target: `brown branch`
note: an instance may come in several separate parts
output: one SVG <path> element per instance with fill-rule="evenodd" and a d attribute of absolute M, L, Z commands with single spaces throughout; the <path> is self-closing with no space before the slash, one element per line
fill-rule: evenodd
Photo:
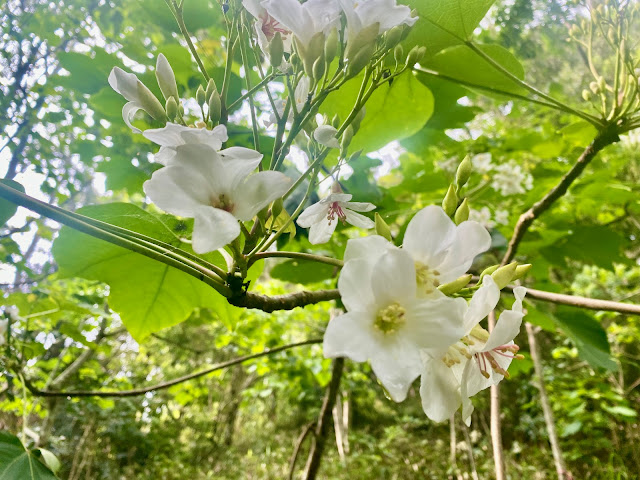
<path fill-rule="evenodd" d="M 341 297 L 337 288 L 332 290 L 304 291 L 289 294 L 274 296 L 267 296 L 260 294 L 249 292 L 245 292 L 239 295 L 233 296 L 228 299 L 229 304 L 239 307 L 258 309 L 268 313 L 278 310 L 291 310 L 295 308 L 326 301 L 335 300 Z"/>
<path fill-rule="evenodd" d="M 520 216 L 517 222 L 506 252 L 500 264 L 505 265 L 513 259 L 517 251 L 518 247 L 524 236 L 533 222 L 552 206 L 554 202 L 564 195 L 572 184 L 580 175 L 593 158 L 604 148 L 609 145 L 619 141 L 618 131 L 615 125 L 610 125 L 609 127 L 599 132 L 592 142 L 582 153 L 574 165 L 562 178 L 558 184 L 554 187 L 540 200 Z"/>
<path fill-rule="evenodd" d="M 25 379 L 25 385 L 34 396 L 45 397 L 130 397 L 143 395 L 149 392 L 165 389 L 170 387 L 208 374 L 235 365 L 254 359 L 280 352 L 295 347 L 321 343 L 323 339 L 312 339 L 304 341 L 272 348 L 259 353 L 244 356 L 224 362 L 218 364 L 204 370 L 154 385 L 137 389 L 120 391 L 43 391 L 38 389 L 30 382 Z"/>
<path fill-rule="evenodd" d="M 296 462 L 303 444 L 308 435 L 313 432 L 313 427 L 317 426 L 315 421 L 311 422 L 305 426 L 302 432 L 297 439 L 294 446 L 294 450 L 292 456 L 290 460 L 288 480 L 293 480 L 294 478 L 295 468 Z"/>

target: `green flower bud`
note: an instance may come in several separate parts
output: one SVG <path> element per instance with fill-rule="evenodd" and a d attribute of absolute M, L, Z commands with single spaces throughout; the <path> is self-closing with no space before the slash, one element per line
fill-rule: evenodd
<path fill-rule="evenodd" d="M 393 240 L 390 229 L 388 225 L 376 211 L 375 216 L 375 232 L 379 235 L 392 242 Z"/>
<path fill-rule="evenodd" d="M 334 59 L 336 55 L 338 50 L 339 40 L 338 32 L 336 28 L 331 30 L 325 42 L 324 49 L 325 59 L 328 64 Z"/>
<path fill-rule="evenodd" d="M 461 204 L 457 209 L 455 213 L 454 220 L 457 225 L 463 222 L 468 220 L 470 212 L 470 209 L 468 203 L 467 198 L 464 198 Z"/>
<path fill-rule="evenodd" d="M 200 85 L 197 90 L 196 95 L 196 100 L 199 105 L 204 105 L 206 101 L 206 95 L 205 91 L 202 87 L 202 85 Z"/>
<path fill-rule="evenodd" d="M 156 120 L 163 122 L 167 120 L 165 109 L 155 96 L 142 82 L 138 81 L 137 86 L 137 95 L 143 110 Z"/>
<path fill-rule="evenodd" d="M 349 58 L 346 73 L 347 79 L 355 76 L 367 66 L 371 59 L 375 50 L 375 43 L 371 43 L 364 46 L 353 58 Z"/>
<path fill-rule="evenodd" d="M 451 295 L 459 291 L 468 285 L 472 278 L 472 274 L 466 274 L 451 282 L 440 286 L 438 288 L 443 294 L 447 295 Z"/>
<path fill-rule="evenodd" d="M 218 123 L 220 119 L 221 115 L 221 98 L 218 92 L 214 91 L 210 98 L 209 103 L 209 119 L 214 125 Z"/>
<path fill-rule="evenodd" d="M 277 218 L 279 216 L 283 209 L 283 201 L 282 197 L 280 197 L 273 202 L 271 209 L 271 215 L 273 219 Z"/>
<path fill-rule="evenodd" d="M 375 41 L 379 32 L 379 22 L 375 22 L 375 23 L 363 29 L 354 37 L 348 39 L 345 53 L 345 57 L 350 61 L 355 60 L 355 57 L 360 53 L 362 49 L 367 48 L 371 50 L 371 57 L 375 46 Z"/>
<path fill-rule="evenodd" d="M 178 114 L 178 105 L 174 97 L 170 96 L 166 102 L 165 110 L 166 110 L 167 117 L 171 120 L 175 119 Z"/>
<path fill-rule="evenodd" d="M 268 46 L 269 58 L 271 66 L 275 68 L 279 67 L 282 63 L 283 56 L 284 52 L 284 46 L 282 38 L 280 32 L 276 32 L 274 36 Z"/>
<path fill-rule="evenodd" d="M 316 82 L 320 82 L 320 81 L 324 75 L 325 71 L 325 63 L 324 58 L 321 57 L 317 59 L 313 65 L 313 77 L 312 77 Z"/>
<path fill-rule="evenodd" d="M 407 56 L 406 62 L 406 66 L 409 68 L 413 67 L 424 55 L 424 53 L 423 52 L 421 56 L 421 48 L 424 48 L 416 45 L 409 52 Z M 426 53 L 426 48 L 425 51 Z"/>
<path fill-rule="evenodd" d="M 341 142 L 340 147 L 341 145 L 341 153 L 343 157 L 344 157 L 349 146 L 352 140 L 354 134 L 354 130 L 352 126 L 351 125 L 347 127 L 342 136 Z"/>
<path fill-rule="evenodd" d="M 491 274 L 491 276 L 500 290 L 508 285 L 512 281 L 515 274 L 517 266 L 517 262 L 515 261 L 507 265 L 501 267 Z"/>
<path fill-rule="evenodd" d="M 160 54 L 157 59 L 155 74 L 159 86 L 163 96 L 167 100 L 171 97 L 173 97 L 177 100 L 179 98 L 175 76 L 173 71 L 169 63 L 164 55 Z"/>
<path fill-rule="evenodd" d="M 445 212 L 449 217 L 453 216 L 457 208 L 458 204 L 458 200 L 454 185 L 450 185 L 450 186 L 445 196 L 443 201 L 442 206 Z"/>
<path fill-rule="evenodd" d="M 456 185 L 460 188 L 464 186 L 468 181 L 471 175 L 472 171 L 472 165 L 471 160 L 469 155 L 467 155 L 460 164 L 457 170 L 456 175 Z"/>
<path fill-rule="evenodd" d="M 303 50 L 299 44 L 299 52 L 302 58 L 305 72 L 310 78 L 313 78 L 313 66 L 317 59 L 324 58 L 324 46 L 325 38 L 323 32 L 317 32 L 311 39 L 304 53 Z"/>
<path fill-rule="evenodd" d="M 515 273 L 511 281 L 514 281 L 519 279 L 523 277 L 531 270 L 532 266 L 531 264 L 524 264 L 522 265 L 518 265 L 515 271 Z"/>
<path fill-rule="evenodd" d="M 597 82 L 593 81 L 592 80 L 589 85 L 590 90 L 595 94 L 599 94 L 600 92 L 599 87 Z"/>
<path fill-rule="evenodd" d="M 586 101 L 590 101 L 592 97 L 592 95 L 591 91 L 584 89 L 582 92 L 582 98 Z"/>
<path fill-rule="evenodd" d="M 495 265 L 488 267 L 482 271 L 480 276 L 479 283 L 481 283 L 484 276 L 493 274 L 500 266 L 501 265 Z"/>
<path fill-rule="evenodd" d="M 206 96 L 206 102 L 208 103 L 214 91 L 217 91 L 217 87 L 214 80 L 211 78 L 208 82 L 207 87 L 205 92 Z"/>
<path fill-rule="evenodd" d="M 606 87 L 606 82 L 603 76 L 600 76 L 597 80 L 597 84 L 600 91 L 603 92 L 605 91 Z"/>
<path fill-rule="evenodd" d="M 572 36 L 578 36 L 581 32 L 581 30 L 579 26 L 574 24 L 575 25 L 572 25 L 569 31 L 569 34 Z"/>
<path fill-rule="evenodd" d="M 396 63 L 396 65 L 400 65 L 402 63 L 404 56 L 404 49 L 402 45 L 398 43 L 394 49 L 394 59 Z"/>
<path fill-rule="evenodd" d="M 351 124 L 354 130 L 354 133 L 358 131 L 365 116 L 366 112 L 366 107 L 363 106 L 358 112 L 355 117 Z"/>
<path fill-rule="evenodd" d="M 385 44 L 386 48 L 390 50 L 399 44 L 402 39 L 404 26 L 400 25 L 392 28 L 386 33 Z"/>
<path fill-rule="evenodd" d="M 338 114 L 335 114 L 332 119 L 331 121 L 331 125 L 336 128 L 338 128 L 340 124 L 340 118 Z"/>

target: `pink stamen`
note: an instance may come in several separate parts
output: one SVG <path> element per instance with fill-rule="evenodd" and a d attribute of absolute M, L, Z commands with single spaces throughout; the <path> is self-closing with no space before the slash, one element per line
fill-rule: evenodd
<path fill-rule="evenodd" d="M 329 221 L 329 225 L 336 217 L 344 223 L 346 222 L 346 215 L 337 201 L 334 201 L 329 208 L 327 218 Z"/>
<path fill-rule="evenodd" d="M 280 32 L 283 36 L 289 34 L 290 31 L 281 26 L 277 20 L 269 15 L 266 13 L 259 18 L 262 20 L 262 30 L 268 40 L 271 40 L 274 36 L 276 32 Z"/>

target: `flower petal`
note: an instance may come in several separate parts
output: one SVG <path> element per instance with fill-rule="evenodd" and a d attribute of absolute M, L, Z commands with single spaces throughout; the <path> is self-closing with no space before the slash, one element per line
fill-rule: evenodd
<path fill-rule="evenodd" d="M 201 206 L 195 211 L 194 218 L 195 218 L 192 239 L 192 246 L 194 251 L 199 254 L 207 253 L 223 247 L 235 239 L 240 233 L 240 227 L 235 217 L 226 211 L 209 206 Z"/>
<path fill-rule="evenodd" d="M 330 125 L 322 125 L 314 130 L 313 134 L 313 138 L 319 143 L 324 146 L 331 148 L 340 148 L 339 142 L 337 138 L 338 130 L 334 127 Z"/>
<path fill-rule="evenodd" d="M 415 260 L 433 268 L 440 264 L 446 254 L 446 249 L 454 242 L 456 229 L 453 221 L 449 218 L 441 207 L 433 206 L 428 206 L 419 211 L 410 221 L 405 233 L 403 244 L 403 248 L 409 252 Z"/>
<path fill-rule="evenodd" d="M 147 196 L 160 208 L 169 213 L 185 217 L 193 217 L 196 210 L 203 205 L 209 205 L 210 188 L 204 178 L 195 170 L 179 165 L 175 165 L 161 168 L 153 173 L 151 179 L 144 183 L 143 188 Z"/>
<path fill-rule="evenodd" d="M 435 357 L 443 355 L 445 351 L 465 334 L 463 327 L 464 314 L 467 307 L 466 301 L 461 298 L 452 298 L 443 296 L 435 299 L 416 299 L 404 304 L 406 311 L 405 315 L 406 323 L 403 329 L 399 330 L 399 334 L 404 335 L 411 339 L 423 350 Z"/>
<path fill-rule="evenodd" d="M 324 202 L 318 202 L 306 208 L 299 216 L 296 221 L 299 226 L 303 228 L 307 228 L 327 217 L 330 205 Z"/>
<path fill-rule="evenodd" d="M 375 302 L 370 280 L 373 264 L 363 259 L 357 259 L 346 262 L 340 274 L 338 281 L 338 286 L 341 296 L 341 300 L 348 311 L 368 311 L 374 309 Z"/>
<path fill-rule="evenodd" d="M 348 209 L 343 209 L 345 216 L 346 222 L 359 228 L 366 229 L 370 229 L 374 227 L 375 223 L 370 219 L 360 214 L 354 212 Z"/>
<path fill-rule="evenodd" d="M 329 322 L 324 335 L 323 347 L 323 351 L 325 358 L 347 357 L 356 362 L 362 362 L 369 359 L 371 352 L 376 348 L 377 344 L 372 326 L 373 320 L 368 314 L 361 312 L 350 312 L 336 317 Z"/>
<path fill-rule="evenodd" d="M 412 342 L 401 337 L 385 336 L 379 333 L 382 338 L 370 354 L 371 365 L 372 369 L 392 399 L 397 402 L 403 401 L 406 397 L 409 389 L 414 380 L 420 376 L 423 368 L 419 350 Z"/>
<path fill-rule="evenodd" d="M 371 236 L 353 239 L 348 240 L 344 256 L 344 261 L 347 262 L 354 259 L 363 258 L 370 260 L 374 263 L 386 252 L 397 247 L 395 246 L 383 237 L 378 235 L 371 235 Z"/>
<path fill-rule="evenodd" d="M 258 166 L 263 157 L 261 153 L 251 149 L 242 147 L 232 147 L 219 151 L 223 165 L 223 172 L 218 173 L 224 175 L 224 180 L 222 180 L 226 186 L 228 190 L 236 190 L 239 186 Z"/>
<path fill-rule="evenodd" d="M 492 332 L 482 351 L 490 351 L 497 347 L 510 343 L 518 335 L 524 315 L 522 308 L 522 300 L 524 296 L 523 290 L 527 291 L 523 287 L 517 287 L 514 291 L 516 294 L 516 301 L 511 310 L 506 310 L 501 313 Z M 515 292 L 516 289 L 523 289 L 518 292 Z"/>
<path fill-rule="evenodd" d="M 465 333 L 470 332 L 472 328 L 489 315 L 489 314 L 496 306 L 499 300 L 500 295 L 500 291 L 491 276 L 487 275 L 483 279 L 483 284 L 473 295 L 469 304 L 465 317 L 465 324 L 464 329 Z"/>
<path fill-rule="evenodd" d="M 238 220 L 246 221 L 250 220 L 261 210 L 274 200 L 278 198 L 282 197 L 292 183 L 291 179 L 282 173 L 273 171 L 264 171 L 249 176 L 238 188 L 231 192 L 234 205 L 233 213 Z"/>
<path fill-rule="evenodd" d="M 443 261 L 438 265 L 433 265 L 440 273 L 440 279 L 441 283 L 447 283 L 456 279 L 467 272 L 471 266 L 475 257 L 489 249 L 491 242 L 491 237 L 488 231 L 479 223 L 472 221 L 466 221 L 459 224 L 455 230 L 455 237 Z"/>
<path fill-rule="evenodd" d="M 134 133 L 141 133 L 142 131 L 136 127 L 132 125 L 132 121 L 134 117 L 138 110 L 144 110 L 140 104 L 136 102 L 132 101 L 127 103 L 123 106 L 122 112 L 122 116 L 125 123 Z"/>
<path fill-rule="evenodd" d="M 138 77 L 134 74 L 125 72 L 125 71 L 118 67 L 114 67 L 111 71 L 108 80 L 109 85 L 117 92 L 130 102 L 135 102 L 140 103 L 140 99 L 138 93 Z"/>
<path fill-rule="evenodd" d="M 453 372 L 440 358 L 433 358 L 425 362 L 424 369 L 421 378 L 420 392 L 423 409 L 426 415 L 433 421 L 440 422 L 447 420 L 451 417 L 460 406 L 462 402 L 460 395 L 460 385 Z"/>
<path fill-rule="evenodd" d="M 358 212 L 366 212 L 374 210 L 377 207 L 373 204 L 368 202 L 347 202 L 344 206 L 349 209 Z"/>
<path fill-rule="evenodd" d="M 374 265 L 371 277 L 371 283 L 375 299 L 378 306 L 385 306 L 395 302 L 401 303 L 405 300 L 414 298 L 416 294 L 416 276 L 414 262 L 410 255 L 399 249 L 394 249 L 384 253 Z"/>
<path fill-rule="evenodd" d="M 328 242 L 331 236 L 334 232 L 336 228 L 338 223 L 338 219 L 329 220 L 327 217 L 311 225 L 309 232 L 309 242 L 314 245 Z"/>
<path fill-rule="evenodd" d="M 216 126 L 213 130 L 201 128 L 192 128 L 169 122 L 162 128 L 145 130 L 144 136 L 153 142 L 161 146 L 168 147 L 175 147 L 191 143 L 200 143 L 208 146 L 214 150 L 219 150 L 224 142 L 228 140 L 227 128 L 223 125 Z"/>

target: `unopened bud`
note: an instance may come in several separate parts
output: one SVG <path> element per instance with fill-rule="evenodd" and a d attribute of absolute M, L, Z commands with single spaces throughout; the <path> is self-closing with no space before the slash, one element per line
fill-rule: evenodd
<path fill-rule="evenodd" d="M 328 64 L 334 59 L 337 53 L 339 41 L 338 32 L 336 28 L 332 29 L 327 38 L 324 46 L 325 60 Z"/>
<path fill-rule="evenodd" d="M 511 281 L 514 281 L 519 279 L 523 277 L 531 270 L 532 266 L 531 264 L 524 264 L 522 265 L 518 265 L 515 271 L 515 273 Z"/>
<path fill-rule="evenodd" d="M 321 57 L 317 59 L 313 65 L 312 71 L 313 75 L 313 79 L 317 82 L 321 80 L 324 75 L 325 71 L 325 62 L 323 57 Z"/>
<path fill-rule="evenodd" d="M 464 198 L 461 204 L 457 209 L 455 213 L 454 219 L 455 223 L 459 225 L 461 223 L 468 220 L 470 213 L 470 209 L 468 203 L 467 198 Z"/>
<path fill-rule="evenodd" d="M 209 100 L 209 119 L 214 125 L 218 123 L 220 119 L 221 115 L 221 98 L 218 92 L 214 91 Z"/>
<path fill-rule="evenodd" d="M 354 134 L 354 130 L 352 126 L 350 124 L 345 130 L 342 136 L 340 147 L 341 147 L 341 153 L 343 157 L 346 153 L 347 149 L 351 142 Z"/>
<path fill-rule="evenodd" d="M 391 242 L 393 241 L 390 229 L 388 225 L 376 211 L 375 216 L 375 230 L 376 234 L 381 236 Z"/>
<path fill-rule="evenodd" d="M 202 85 L 200 85 L 197 90 L 196 93 L 196 100 L 199 105 L 204 105 L 206 101 L 206 95 L 205 91 L 202 87 Z"/>
<path fill-rule="evenodd" d="M 166 102 L 166 104 L 165 108 L 168 119 L 171 121 L 176 118 L 177 115 L 178 117 L 178 105 L 174 97 L 170 96 Z"/>
<path fill-rule="evenodd" d="M 401 64 L 403 60 L 404 56 L 404 49 L 402 45 L 398 44 L 394 49 L 394 59 L 397 65 Z"/>
<path fill-rule="evenodd" d="M 509 264 L 501 267 L 491 274 L 491 276 L 495 282 L 499 289 L 506 287 L 512 280 L 515 274 L 517 266 L 517 262 L 513 262 Z"/>
<path fill-rule="evenodd" d="M 590 90 L 595 94 L 596 94 L 600 93 L 599 87 L 597 82 L 593 81 L 589 83 L 589 85 Z"/>
<path fill-rule="evenodd" d="M 317 32 L 311 39 L 305 50 L 298 42 L 298 51 L 302 58 L 305 72 L 309 77 L 313 78 L 313 67 L 317 59 L 324 57 L 324 44 L 325 38 L 323 32 Z"/>
<path fill-rule="evenodd" d="M 600 76 L 597 80 L 597 84 L 600 91 L 603 92 L 605 91 L 606 87 L 606 82 L 603 76 Z"/>
<path fill-rule="evenodd" d="M 179 98 L 175 76 L 173 71 L 169 63 L 164 55 L 160 54 L 157 59 L 156 68 L 155 72 L 157 81 L 163 96 L 167 101 L 170 97 L 174 97 L 176 100 Z"/>
<path fill-rule="evenodd" d="M 391 49 L 398 45 L 402 39 L 404 26 L 400 25 L 392 28 L 386 33 L 385 44 L 386 48 L 390 50 Z"/>
<path fill-rule="evenodd" d="M 440 286 L 438 288 L 443 294 L 447 295 L 451 295 L 459 291 L 468 285 L 472 278 L 472 274 L 466 274 L 451 282 Z"/>
<path fill-rule="evenodd" d="M 207 103 L 208 103 L 214 91 L 217 91 L 217 87 L 214 80 L 210 79 L 208 82 L 207 87 L 205 92 L 206 94 L 206 99 Z"/>
<path fill-rule="evenodd" d="M 448 190 L 445 196 L 443 201 L 442 206 L 445 212 L 449 217 L 453 216 L 455 212 L 458 205 L 458 200 L 454 185 L 450 185 Z"/>
<path fill-rule="evenodd" d="M 586 101 L 590 101 L 592 97 L 592 94 L 590 90 L 584 89 L 582 92 L 582 98 Z"/>
<path fill-rule="evenodd" d="M 355 117 L 351 124 L 354 130 L 354 133 L 358 131 L 360 128 L 362 122 L 366 114 L 366 107 L 363 106 L 358 112 Z"/>
<path fill-rule="evenodd" d="M 350 37 L 348 38 L 345 56 L 349 61 L 355 61 L 356 56 L 364 49 L 369 47 L 373 47 L 380 30 L 380 22 L 376 22 L 359 31 L 355 37 Z M 373 54 L 373 49 L 370 50 Z"/>
<path fill-rule="evenodd" d="M 456 174 L 456 185 L 460 188 L 465 185 L 468 181 L 471 175 L 472 171 L 472 164 L 469 154 L 463 160 L 458 167 Z"/>
<path fill-rule="evenodd" d="M 273 202 L 271 209 L 272 214 L 272 218 L 275 219 L 279 216 L 283 209 L 283 201 L 282 197 L 280 197 Z"/>
<path fill-rule="evenodd" d="M 348 63 L 346 74 L 347 78 L 350 78 L 355 76 L 367 66 L 372 57 L 375 50 L 375 43 L 371 43 L 363 46 L 353 58 L 349 58 Z"/>
<path fill-rule="evenodd" d="M 335 114 L 332 119 L 331 121 L 331 125 L 335 128 L 338 128 L 340 124 L 340 118 L 338 114 Z"/>
<path fill-rule="evenodd" d="M 569 31 L 569 34 L 572 36 L 577 36 L 579 35 L 581 31 L 579 26 L 574 24 L 575 25 L 572 25 Z"/>
<path fill-rule="evenodd" d="M 481 272 L 480 276 L 479 283 L 481 283 L 483 278 L 487 275 L 491 275 L 501 266 L 499 265 L 495 265 L 488 267 L 484 270 Z"/>
<path fill-rule="evenodd" d="M 409 52 L 407 56 L 406 62 L 406 66 L 410 68 L 414 66 L 424 55 L 424 53 L 420 56 L 421 47 L 415 45 Z"/>
<path fill-rule="evenodd" d="M 269 58 L 271 66 L 275 68 L 279 67 L 282 63 L 284 51 L 284 46 L 281 34 L 280 32 L 276 32 L 268 46 Z"/>

